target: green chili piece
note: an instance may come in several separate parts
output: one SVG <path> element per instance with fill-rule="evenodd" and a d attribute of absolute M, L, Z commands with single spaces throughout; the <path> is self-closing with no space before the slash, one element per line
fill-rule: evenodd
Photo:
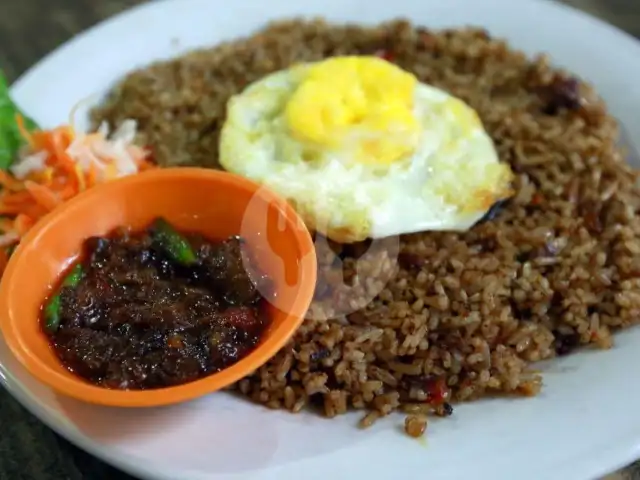
<path fill-rule="evenodd" d="M 82 264 L 76 264 L 63 281 L 59 291 L 49 301 L 45 308 L 45 328 L 51 333 L 55 333 L 59 327 L 60 323 L 61 309 L 61 292 L 64 287 L 76 287 L 82 277 L 83 271 Z"/>
<path fill-rule="evenodd" d="M 154 221 L 151 229 L 152 237 L 162 249 L 166 251 L 174 261 L 185 265 L 189 265 L 197 262 L 197 256 L 187 239 L 179 233 L 164 219 L 159 218 Z"/>

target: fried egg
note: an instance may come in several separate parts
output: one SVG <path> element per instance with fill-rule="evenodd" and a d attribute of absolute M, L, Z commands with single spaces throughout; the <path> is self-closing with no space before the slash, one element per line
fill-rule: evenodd
<path fill-rule="evenodd" d="M 475 111 L 461 100 L 435 87 L 419 82 L 414 75 L 379 57 L 351 56 L 332 58 L 314 63 L 299 64 L 260 79 L 229 100 L 226 120 L 220 136 L 219 161 L 226 170 L 253 180 L 275 191 L 292 203 L 308 227 L 336 241 L 345 243 L 423 231 L 464 231 L 478 221 L 494 203 L 511 195 L 512 172 L 507 164 L 500 162 L 495 147 Z"/>

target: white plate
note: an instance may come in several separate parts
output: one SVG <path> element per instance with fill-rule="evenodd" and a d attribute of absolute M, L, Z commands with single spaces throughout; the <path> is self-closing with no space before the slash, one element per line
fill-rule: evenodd
<path fill-rule="evenodd" d="M 605 352 L 578 354 L 554 363 L 546 375 L 544 392 L 537 398 L 516 401 L 494 400 L 459 406 L 451 419 L 432 422 L 426 443 L 410 439 L 399 430 L 400 418 L 383 421 L 366 433 L 356 429 L 357 415 L 328 421 L 309 414 L 294 415 L 270 411 L 225 394 L 219 394 L 171 408 L 128 411 L 88 406 L 56 395 L 26 374 L 0 341 L 0 372 L 5 386 L 41 420 L 73 442 L 106 461 L 137 476 L 153 479 L 224 479 L 228 478 L 291 479 L 390 479 L 398 475 L 432 479 L 463 478 L 578 480 L 598 477 L 640 457 L 640 382 L 634 379 L 635 366 L 640 365 L 640 329 L 617 335 L 615 348 Z M 114 18 L 74 39 L 38 64 L 12 87 L 16 100 L 43 125 L 51 126 L 67 120 L 69 112 L 79 99 L 100 93 L 127 71 L 155 59 L 173 56 L 188 48 L 207 45 L 250 32 L 269 19 L 300 14 L 320 14 L 339 21 L 377 22 L 401 15 L 431 27 L 479 24 L 530 53 L 548 51 L 555 62 L 578 73 L 594 84 L 629 131 L 640 133 L 640 44 L 615 29 L 568 8 L 541 0 L 341 0 L 269 1 L 177 0 L 150 3 Z"/>

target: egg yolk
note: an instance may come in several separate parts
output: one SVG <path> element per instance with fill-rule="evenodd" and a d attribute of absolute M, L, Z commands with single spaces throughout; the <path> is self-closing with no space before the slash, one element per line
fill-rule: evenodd
<path fill-rule="evenodd" d="M 285 116 L 288 127 L 297 140 L 329 148 L 352 151 L 356 160 L 363 163 L 389 165 L 415 150 L 419 139 L 419 124 L 413 112 L 414 102 L 414 91 L 418 81 L 413 75 L 378 57 L 335 57 L 315 64 L 305 70 L 303 78 L 285 106 Z"/>

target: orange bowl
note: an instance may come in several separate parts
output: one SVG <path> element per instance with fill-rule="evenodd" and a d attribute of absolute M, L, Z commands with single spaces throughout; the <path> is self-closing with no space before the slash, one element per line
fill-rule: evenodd
<path fill-rule="evenodd" d="M 313 296 L 316 279 L 316 258 L 311 236 L 300 219 L 286 201 L 269 191 L 243 178 L 223 172 L 194 168 L 174 168 L 149 171 L 94 187 L 59 207 L 41 221 L 27 234 L 11 257 L 0 284 L 0 328 L 11 351 L 33 375 L 59 393 L 95 404 L 128 407 L 156 406 L 184 401 L 222 389 L 254 371 L 271 358 L 290 338 L 302 322 Z M 113 390 L 94 385 L 72 373 L 62 365 L 41 328 L 40 319 L 41 306 L 64 271 L 79 254 L 84 240 L 91 236 L 104 235 L 121 226 L 144 230 L 157 216 L 162 216 L 179 229 L 201 233 L 210 238 L 225 238 L 231 235 L 243 236 L 260 269 L 272 280 L 276 292 L 270 307 L 271 324 L 258 346 L 248 355 L 229 368 L 187 384 L 151 390 Z"/>

